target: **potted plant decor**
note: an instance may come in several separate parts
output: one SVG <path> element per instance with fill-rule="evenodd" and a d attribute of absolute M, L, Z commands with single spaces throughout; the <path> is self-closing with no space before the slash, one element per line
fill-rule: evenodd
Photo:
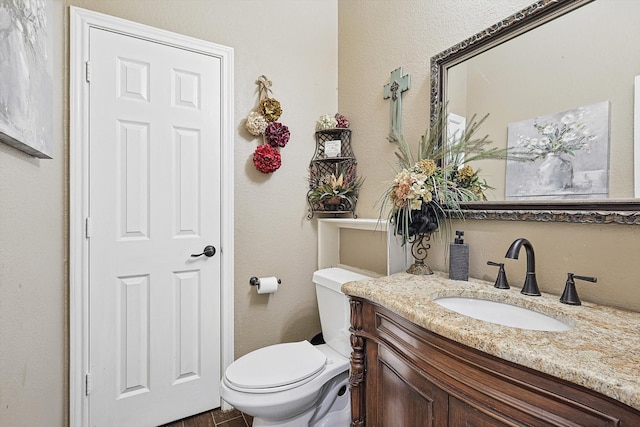
<path fill-rule="evenodd" d="M 330 211 L 345 211 L 354 206 L 358 196 L 359 190 L 364 180 L 363 178 L 356 175 L 354 167 L 343 167 L 337 166 L 335 172 L 327 173 L 322 175 L 311 183 L 311 188 L 308 195 L 309 202 L 320 205 L 321 210 Z"/>

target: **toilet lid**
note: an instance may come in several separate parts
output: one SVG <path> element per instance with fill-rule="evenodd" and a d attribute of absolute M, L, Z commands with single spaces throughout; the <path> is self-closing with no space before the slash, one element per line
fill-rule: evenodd
<path fill-rule="evenodd" d="M 225 378 L 231 387 L 236 388 L 253 390 L 278 388 L 282 389 L 291 388 L 301 382 L 312 379 L 323 370 L 327 359 L 326 355 L 317 349 L 307 341 L 287 343 L 273 345 L 256 350 L 243 356 L 231 364 L 225 372 Z"/>

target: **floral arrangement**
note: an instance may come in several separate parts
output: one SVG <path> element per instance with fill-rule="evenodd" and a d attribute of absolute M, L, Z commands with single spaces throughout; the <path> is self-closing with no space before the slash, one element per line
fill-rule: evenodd
<path fill-rule="evenodd" d="M 272 83 L 263 75 L 257 79 L 259 98 L 259 103 L 257 111 L 250 112 L 246 119 L 245 126 L 249 133 L 255 136 L 263 135 L 263 143 L 256 148 L 253 155 L 253 163 L 258 170 L 263 173 L 271 173 L 280 168 L 282 162 L 279 148 L 286 146 L 290 138 L 290 132 L 287 126 L 277 121 L 282 116 L 282 110 L 280 102 L 271 96 L 271 87 Z"/>
<path fill-rule="evenodd" d="M 576 151 L 588 149 L 590 143 L 597 138 L 582 120 L 584 109 L 578 109 L 573 112 L 568 113 L 562 116 L 559 122 L 546 122 L 541 124 L 534 121 L 534 127 L 540 136 L 539 138 L 518 135 L 518 139 L 516 143 L 517 147 L 522 149 L 526 152 L 539 158 L 543 158 L 551 154 L 559 156 L 564 154 L 574 157 Z"/>
<path fill-rule="evenodd" d="M 480 138 L 473 137 L 487 116 L 478 121 L 473 117 L 464 132 L 446 144 L 441 144 L 447 124 L 446 115 L 439 109 L 432 124 L 419 143 L 417 158 L 414 157 L 407 142 L 402 135 L 390 135 L 390 141 L 398 145 L 397 159 L 399 168 L 393 180 L 382 198 L 380 217 L 386 217 L 394 227 L 395 234 L 401 236 L 403 244 L 422 234 L 434 232 L 444 225 L 447 232 L 449 232 L 447 219 L 462 217 L 460 203 L 469 201 L 486 200 L 485 191 L 492 188 L 479 175 L 480 170 L 474 170 L 468 163 L 479 160 L 497 158 L 519 160 L 517 156 L 507 156 L 507 149 L 487 148 L 491 143 L 487 136 Z"/>
<path fill-rule="evenodd" d="M 327 114 L 321 115 L 316 124 L 316 131 L 326 130 L 330 129 L 341 128 L 348 128 L 350 124 L 347 118 L 343 115 L 337 113 L 333 116 Z"/>
<path fill-rule="evenodd" d="M 346 166 L 341 166 L 337 165 L 335 173 L 328 173 L 323 175 L 311 182 L 311 189 L 308 196 L 311 203 L 322 203 L 325 210 L 333 210 L 329 207 L 342 205 L 346 206 L 345 210 L 355 205 L 358 196 L 359 190 L 364 180 L 362 177 L 357 177 L 354 165 Z"/>

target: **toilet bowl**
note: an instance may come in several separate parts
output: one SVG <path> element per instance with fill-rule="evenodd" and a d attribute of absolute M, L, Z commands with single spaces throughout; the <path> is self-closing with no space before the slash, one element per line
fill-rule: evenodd
<path fill-rule="evenodd" d="M 350 346 L 349 341 L 349 328 L 350 324 L 348 299 L 340 290 L 341 285 L 348 281 L 367 279 L 371 277 L 338 268 L 331 268 L 316 271 L 312 277 L 316 287 L 322 330 L 326 343 L 314 346 L 307 341 L 277 344 L 258 349 L 238 359 L 227 368 L 221 382 L 221 397 L 237 409 L 254 417 L 253 426 L 306 427 L 348 427 L 351 420 L 349 391 L 348 387 Z"/>

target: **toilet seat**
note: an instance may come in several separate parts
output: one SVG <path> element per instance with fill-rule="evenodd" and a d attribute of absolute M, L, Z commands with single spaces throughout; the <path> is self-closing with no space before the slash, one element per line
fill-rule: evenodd
<path fill-rule="evenodd" d="M 243 356 L 234 362 L 227 368 L 224 378 L 226 384 L 233 389 L 249 393 L 271 393 L 291 389 L 310 381 L 323 371 L 327 362 L 327 358 L 325 354 L 317 349 L 307 341 L 285 343 L 268 346 L 254 351 Z"/>

